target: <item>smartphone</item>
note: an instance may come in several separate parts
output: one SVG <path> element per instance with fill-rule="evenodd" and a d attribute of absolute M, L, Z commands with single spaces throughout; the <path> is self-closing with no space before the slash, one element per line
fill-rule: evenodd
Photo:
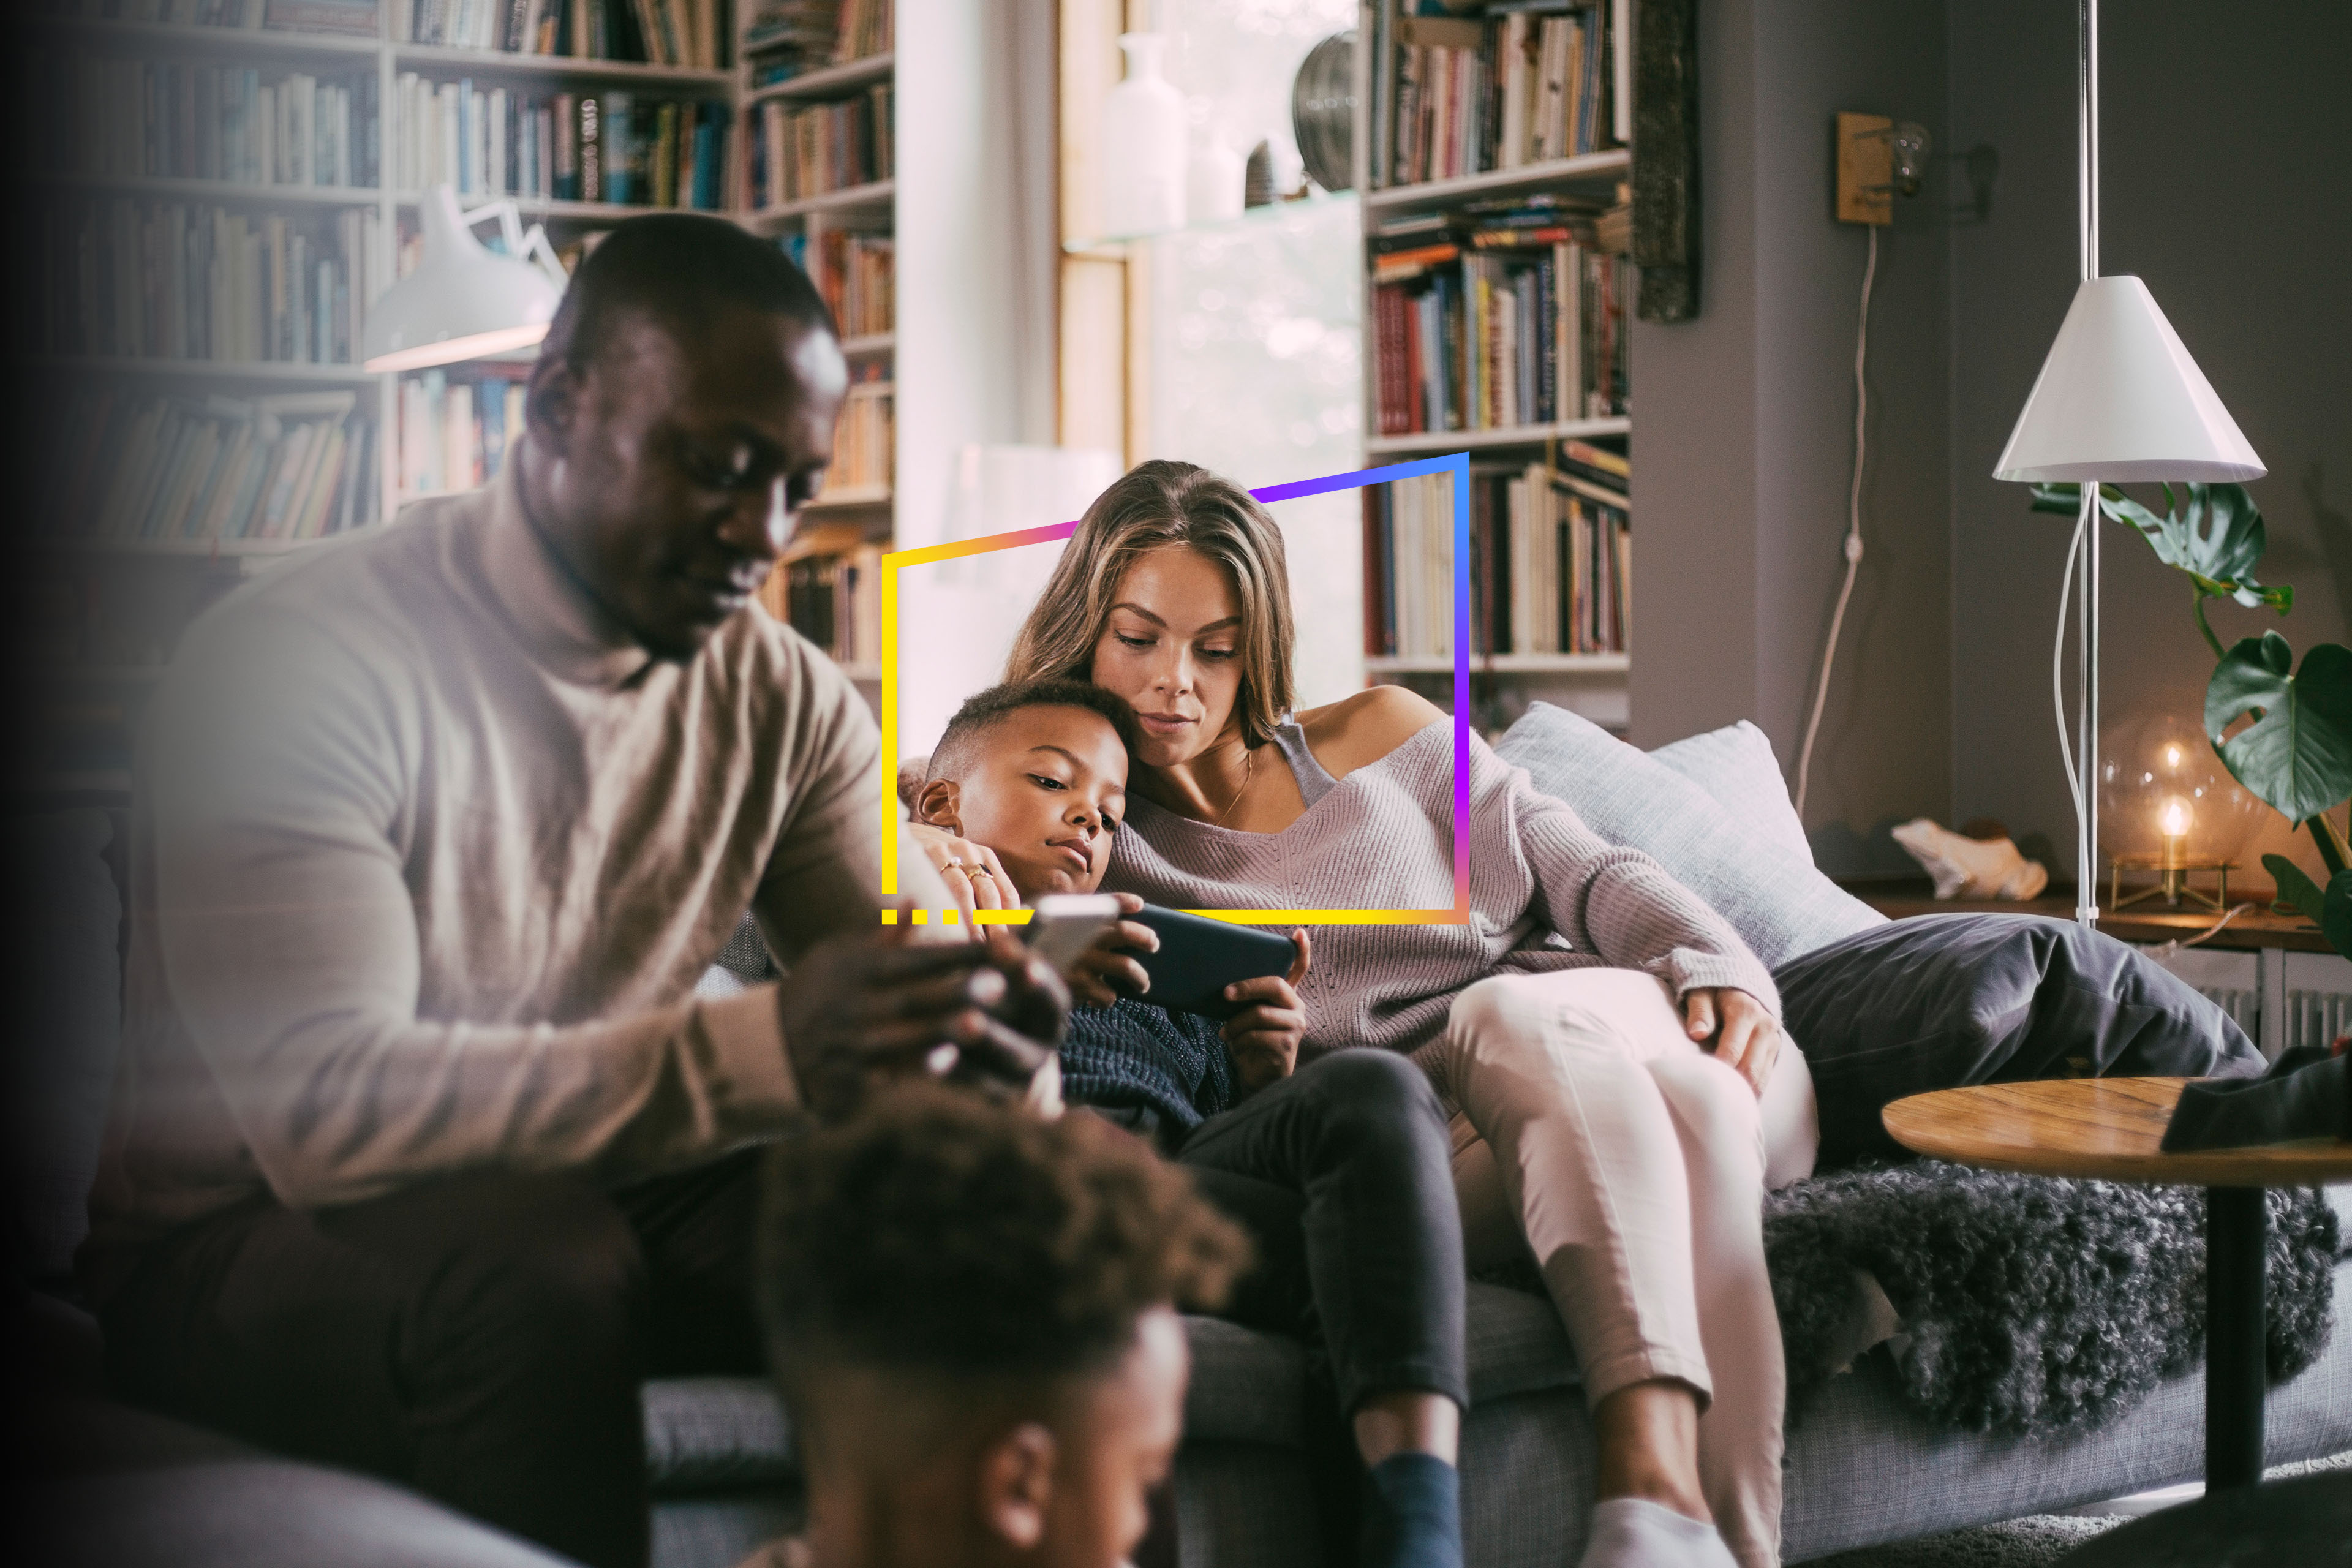
<path fill-rule="evenodd" d="M 1143 1002 L 1222 1020 L 1240 1011 L 1242 1006 L 1223 997 L 1225 986 L 1244 980 L 1286 973 L 1297 954 L 1295 945 L 1286 934 L 1149 905 L 1129 918 L 1153 930 L 1161 944 L 1155 952 L 1135 954 L 1151 982 Z"/>
<path fill-rule="evenodd" d="M 1110 894 L 1045 895 L 1037 900 L 1024 931 L 1028 945 L 1060 974 L 1067 975 L 1073 963 L 1119 915 L 1118 900 Z"/>

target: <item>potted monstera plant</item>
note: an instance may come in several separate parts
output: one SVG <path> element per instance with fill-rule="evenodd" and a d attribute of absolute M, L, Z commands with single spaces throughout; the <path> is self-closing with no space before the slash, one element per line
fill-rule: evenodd
<path fill-rule="evenodd" d="M 2166 485 L 2162 516 L 2108 485 L 2099 489 L 2102 513 L 2139 531 L 2163 562 L 2183 572 L 2192 586 L 2192 611 L 2197 626 L 2219 660 L 2206 691 L 2202 726 L 2226 768 L 2250 793 L 2310 832 L 2329 878 L 2324 889 L 2282 855 L 2264 855 L 2263 862 L 2278 887 L 2278 901 L 2312 918 L 2336 952 L 2352 958 L 2352 853 L 2328 812 L 2352 796 L 2352 649 L 2328 642 L 2311 647 L 2297 668 L 2290 642 L 2274 630 L 2224 647 L 2207 621 L 2206 600 L 2226 597 L 2248 607 L 2269 605 L 2284 616 L 2294 605 L 2291 586 L 2263 586 L 2252 575 L 2267 546 L 2263 519 L 2242 486 L 2189 484 L 2178 491 Z M 2035 486 L 2033 510 L 2075 515 L 2079 506 L 2078 485 Z"/>

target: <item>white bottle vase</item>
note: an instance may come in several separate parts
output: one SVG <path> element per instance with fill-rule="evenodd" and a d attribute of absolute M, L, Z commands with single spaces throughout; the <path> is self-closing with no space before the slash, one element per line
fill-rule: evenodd
<path fill-rule="evenodd" d="M 1233 220 L 1243 216 L 1246 163 L 1218 131 L 1210 129 L 1196 137 L 1187 172 L 1187 219 L 1192 226 Z"/>
<path fill-rule="evenodd" d="M 1186 190 L 1185 111 L 1182 95 L 1160 74 L 1164 35 L 1129 32 L 1118 39 L 1127 57 L 1127 76 L 1106 97 L 1102 133 L 1103 221 L 1108 237 L 1125 237 L 1158 233 L 1181 227 L 1184 223 Z"/>

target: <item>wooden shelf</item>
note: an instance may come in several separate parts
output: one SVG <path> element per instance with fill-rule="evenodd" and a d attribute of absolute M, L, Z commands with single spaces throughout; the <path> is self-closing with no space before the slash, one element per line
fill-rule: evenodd
<path fill-rule="evenodd" d="M 840 347 L 845 358 L 852 360 L 873 358 L 894 353 L 896 346 L 895 331 L 845 338 L 840 341 Z"/>
<path fill-rule="evenodd" d="M 1541 446 L 1550 441 L 1631 435 L 1631 418 L 1622 416 L 1538 425 L 1474 430 L 1438 431 L 1367 438 L 1365 451 L 1373 456 L 1420 456 L 1486 448 Z"/>
<path fill-rule="evenodd" d="M 396 68 L 442 75 L 505 76 L 534 78 L 562 77 L 696 89 L 701 96 L 724 96 L 735 79 L 732 71 L 499 50 L 485 50 L 397 43 L 391 47 Z"/>
<path fill-rule="evenodd" d="M 1355 206 L 1355 193 L 1342 192 L 1276 201 L 1247 208 L 1238 216 L 1191 224 L 1146 235 L 1082 237 L 1064 240 L 1062 249 L 1068 256 L 1113 260 L 1126 258 L 1131 247 L 1153 241 L 1241 235 L 1253 228 L 1289 217 L 1322 212 L 1335 206 Z"/>
<path fill-rule="evenodd" d="M 894 492 L 888 486 L 868 486 L 844 489 L 822 494 L 804 503 L 801 509 L 803 513 L 831 511 L 859 510 L 891 505 Z"/>
<path fill-rule="evenodd" d="M 662 212 L 686 212 L 723 218 L 730 216 L 726 209 L 581 201 L 478 192 L 460 193 L 459 203 L 478 206 L 499 201 L 513 201 L 525 220 L 536 218 L 564 222 L 602 223 L 616 224 L 635 216 Z M 420 192 L 402 191 L 395 195 L 395 205 L 403 211 L 415 210 L 420 204 Z"/>
<path fill-rule="evenodd" d="M 879 665 L 857 664 L 844 664 L 839 666 L 853 682 L 862 685 L 878 685 L 881 679 L 881 670 Z"/>
<path fill-rule="evenodd" d="M 741 106 L 744 110 L 771 100 L 809 100 L 840 96 L 890 78 L 894 69 L 894 54 L 886 52 L 805 72 L 788 79 L 751 89 L 742 96 Z"/>
<path fill-rule="evenodd" d="M 310 363 L 299 362 L 179 360 L 104 356 L 50 356 L 25 362 L 35 367 L 71 374 L 102 374 L 185 382 L 206 381 L 257 385 L 365 388 L 376 385 L 382 378 L 355 365 Z"/>
<path fill-rule="evenodd" d="M 335 541 L 347 540 L 380 531 L 382 524 L 370 524 L 312 538 L 146 539 L 48 538 L 33 541 L 36 548 L 58 552 L 100 554 L 211 559 L 282 555 Z"/>
<path fill-rule="evenodd" d="M 383 192 L 376 187 L 248 184 L 160 176 L 123 176 L 42 173 L 13 175 L 11 179 L 44 187 L 110 192 L 190 202 L 210 202 L 226 205 L 268 208 L 296 206 L 338 208 L 374 206 Z"/>
<path fill-rule="evenodd" d="M 1604 193 L 1618 181 L 1631 177 L 1631 154 L 1628 149 L 1619 148 L 1569 158 L 1444 180 L 1391 187 L 1368 193 L 1362 200 L 1369 216 L 1397 216 L 1446 209 L 1470 201 L 1534 193 L 1566 185 L 1591 185 Z"/>
<path fill-rule="evenodd" d="M 891 207 L 895 200 L 895 181 L 885 180 L 811 196 L 740 214 L 739 220 L 747 227 L 761 233 L 817 213 L 851 212 Z"/>
<path fill-rule="evenodd" d="M 378 37 L 269 29 L 140 23 L 92 17 L 32 15 L 18 17 L 19 24 L 73 34 L 122 47 L 183 57 L 191 54 L 247 58 L 267 56 L 296 59 L 311 58 L 343 63 L 354 57 L 374 57 L 383 46 Z"/>
<path fill-rule="evenodd" d="M 1590 654 L 1562 654 L 1558 653 L 1475 655 L 1471 664 L 1471 673 L 1503 675 L 1576 674 L 1585 675 L 1621 674 L 1630 670 L 1630 655 L 1619 653 Z M 1368 656 L 1364 663 L 1368 672 L 1399 674 L 1450 674 L 1455 667 L 1451 657 L 1409 656 Z"/>

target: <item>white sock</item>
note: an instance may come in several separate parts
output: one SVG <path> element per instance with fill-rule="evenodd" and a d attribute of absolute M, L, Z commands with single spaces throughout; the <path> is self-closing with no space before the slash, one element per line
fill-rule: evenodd
<path fill-rule="evenodd" d="M 1593 1510 L 1591 1529 L 1580 1568 L 1738 1568 L 1715 1525 L 1685 1516 L 1666 1506 L 1643 1499 L 1619 1498 L 1600 1501 Z"/>

